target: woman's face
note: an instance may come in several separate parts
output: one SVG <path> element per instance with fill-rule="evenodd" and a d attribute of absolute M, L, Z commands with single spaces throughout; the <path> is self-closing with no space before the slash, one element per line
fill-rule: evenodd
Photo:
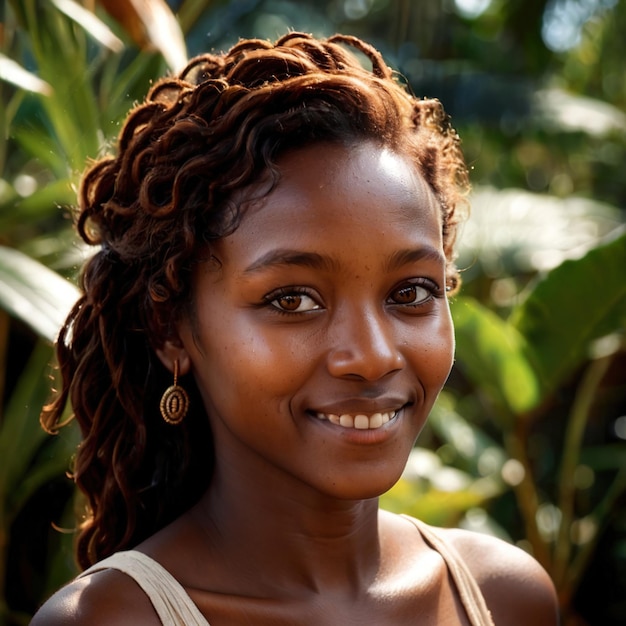
<path fill-rule="evenodd" d="M 321 143 L 290 153 L 280 161 L 281 181 L 269 195 L 247 208 L 240 226 L 233 234 L 212 245 L 211 253 L 220 263 L 200 263 L 194 281 L 194 312 L 181 328 L 184 370 L 189 364 L 203 397 L 215 437 L 217 473 L 233 471 L 263 484 L 271 475 L 341 499 L 358 499 L 380 495 L 400 477 L 408 455 L 451 368 L 454 347 L 453 330 L 445 292 L 445 260 L 442 249 L 440 211 L 432 191 L 404 157 L 366 141 L 351 148 Z"/>

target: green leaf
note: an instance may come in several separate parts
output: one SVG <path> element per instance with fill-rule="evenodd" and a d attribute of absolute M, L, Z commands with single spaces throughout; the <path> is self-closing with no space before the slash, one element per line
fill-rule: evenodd
<path fill-rule="evenodd" d="M 495 497 L 499 496 L 506 487 L 500 478 L 477 478 L 464 471 L 445 465 L 435 452 L 418 446 L 413 448 L 401 478 L 389 491 L 382 496 L 380 501 L 383 508 L 399 513 L 406 513 L 432 524 L 442 526 L 456 525 L 464 514 L 469 510 L 483 505 Z"/>
<path fill-rule="evenodd" d="M 39 407 L 34 406 L 32 411 L 24 415 L 23 420 L 29 420 L 28 429 L 32 430 L 36 427 L 42 432 L 37 434 L 37 438 L 32 438 L 28 441 L 43 443 L 43 451 L 31 459 L 31 463 L 28 468 L 20 467 L 24 472 L 12 486 L 7 498 L 7 510 L 9 518 L 13 518 L 42 486 L 66 473 L 70 466 L 70 460 L 79 442 L 79 431 L 74 422 L 58 434 L 52 436 L 46 433 L 39 424 L 38 416 L 43 404 Z M 50 388 L 47 384 L 44 390 L 46 394 L 43 398 L 44 402 L 48 400 Z"/>
<path fill-rule="evenodd" d="M 45 374 L 52 356 L 52 351 L 50 346 L 40 342 L 29 359 L 29 363 L 18 380 L 18 385 L 11 397 L 0 428 L 0 456 L 2 460 L 2 471 L 0 475 L 0 501 L 5 513 L 5 518 L 11 518 L 16 511 L 7 503 L 16 494 L 18 484 L 28 466 L 32 461 L 36 451 L 47 436 L 41 427 L 39 421 L 39 414 L 50 392 L 50 383 Z M 33 494 L 29 491 L 21 496 L 26 498 Z"/>
<path fill-rule="evenodd" d="M 0 225 L 4 230 L 17 225 L 23 225 L 28 222 L 46 219 L 59 213 L 59 206 L 70 206 L 75 200 L 75 193 L 72 189 L 70 181 L 66 179 L 52 182 L 43 186 L 24 198 L 16 195 L 11 198 L 9 202 L 0 205 Z"/>
<path fill-rule="evenodd" d="M 45 126 L 42 122 L 32 119 L 38 116 L 44 116 L 43 110 L 34 106 L 25 109 L 24 116 L 26 120 L 20 120 L 13 127 L 12 133 L 22 152 L 35 158 L 41 165 L 50 169 L 56 178 L 67 179 L 70 169 L 64 155 L 59 148 L 59 144 L 54 137 L 54 131 L 50 125 Z"/>
<path fill-rule="evenodd" d="M 2 461 L 2 471 L 0 475 L 0 505 L 5 523 L 9 525 L 24 505 L 42 485 L 64 473 L 69 465 L 69 460 L 78 442 L 78 429 L 74 426 L 65 429 L 55 437 L 50 437 L 40 425 L 39 416 L 44 405 L 49 399 L 51 393 L 50 364 L 52 357 L 52 348 L 47 342 L 39 341 L 29 359 L 27 366 L 21 374 L 6 409 L 0 428 L 0 457 Z"/>
<path fill-rule="evenodd" d="M 456 330 L 457 348 L 457 359 L 462 369 L 473 383 L 492 400 L 498 409 L 497 414 L 501 426 L 507 426 L 512 420 L 514 415 L 522 414 L 535 406 L 541 398 L 541 390 L 539 381 L 526 356 L 526 347 L 524 337 L 511 325 L 473 299 L 459 298 L 451 305 Z"/>
<path fill-rule="evenodd" d="M 443 491 L 433 488 L 425 488 L 412 481 L 402 478 L 389 491 L 381 496 L 380 503 L 382 508 L 393 512 L 408 514 L 430 524 L 438 526 L 455 526 L 467 511 L 485 504 L 488 499 L 478 491 L 470 489 L 455 491 Z"/>
<path fill-rule="evenodd" d="M 98 110 L 89 76 L 88 42 L 84 31 L 51 4 L 41 5 L 40 14 L 30 17 L 29 30 L 31 34 L 32 53 L 37 65 L 39 75 L 54 86 L 54 97 L 42 99 L 41 104 L 45 111 L 47 119 L 61 148 L 62 154 L 72 170 L 82 170 L 87 156 L 96 154 L 99 146 Z"/>
<path fill-rule="evenodd" d="M 54 6 L 78 24 L 97 41 L 114 52 L 120 52 L 124 47 L 124 43 L 115 35 L 111 29 L 92 12 L 72 0 L 51 0 Z"/>
<path fill-rule="evenodd" d="M 79 296 L 79 291 L 73 284 L 45 266 L 14 249 L 0 246 L 0 307 L 27 324 L 39 335 L 52 343 L 55 339 L 71 308 Z"/>
<path fill-rule="evenodd" d="M 464 460 L 464 469 L 468 469 L 475 476 L 485 475 L 499 472 L 508 458 L 502 446 L 475 425 L 460 415 L 456 410 L 451 396 L 444 392 L 439 397 L 429 416 L 428 422 L 433 431 L 454 450 L 456 455 Z"/>
<path fill-rule="evenodd" d="M 46 96 L 50 96 L 53 92 L 52 86 L 32 73 L 26 70 L 16 62 L 0 53 L 0 79 L 10 83 L 21 89 Z"/>
<path fill-rule="evenodd" d="M 538 282 L 526 300 L 511 315 L 510 322 L 526 340 L 529 356 L 547 391 L 554 390 L 571 372 L 588 358 L 591 345 L 594 340 L 618 331 L 623 332 L 626 325 L 626 232 L 621 228 L 620 235 L 593 249 L 580 259 L 568 260 L 550 272 Z"/>

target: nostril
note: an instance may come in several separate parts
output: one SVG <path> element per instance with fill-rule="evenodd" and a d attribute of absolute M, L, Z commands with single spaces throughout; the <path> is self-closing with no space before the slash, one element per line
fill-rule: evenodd
<path fill-rule="evenodd" d="M 404 366 L 404 359 L 400 352 L 393 351 L 386 354 L 380 354 L 364 351 L 335 350 L 328 355 L 328 370 L 331 375 L 338 377 L 351 378 L 359 380 L 374 381 L 379 380 L 393 372 L 401 370 Z"/>

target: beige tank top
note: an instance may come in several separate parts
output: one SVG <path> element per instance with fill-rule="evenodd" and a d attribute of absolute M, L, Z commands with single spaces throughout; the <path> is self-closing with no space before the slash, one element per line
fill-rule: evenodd
<path fill-rule="evenodd" d="M 104 569 L 114 569 L 122 572 L 133 578 L 150 599 L 161 621 L 164 626 L 210 626 L 179 582 L 157 562 L 141 552 L 132 550 L 117 553 L 97 563 L 82 573 L 79 578 Z M 491 616 L 481 592 L 478 586 L 458 552 L 439 538 L 435 529 L 411 517 L 403 516 L 415 525 L 428 545 L 440 554 L 446 563 L 470 622 L 471 626 L 494 626 Z"/>

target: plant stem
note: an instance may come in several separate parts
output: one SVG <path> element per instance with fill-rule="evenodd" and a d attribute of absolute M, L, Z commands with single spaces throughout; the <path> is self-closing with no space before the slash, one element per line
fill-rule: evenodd
<path fill-rule="evenodd" d="M 6 486 L 0 476 L 0 623 L 4 623 L 3 620 L 8 610 L 5 600 L 5 593 L 7 558 L 7 553 L 9 526 L 7 521 L 6 511 L 7 499 Z M 0 433 L 2 428 L 3 422 L 4 390 L 6 378 L 6 360 L 10 319 L 8 314 L 4 311 L 0 309 Z"/>
<path fill-rule="evenodd" d="M 612 359 L 612 355 L 607 355 L 592 361 L 585 372 L 576 393 L 566 429 L 561 465 L 559 473 L 559 489 L 558 506 L 561 513 L 561 520 L 554 552 L 554 568 L 553 575 L 557 588 L 565 590 L 568 567 L 572 550 L 572 544 L 570 535 L 571 527 L 575 514 L 575 507 L 576 487 L 573 477 L 579 462 L 581 448 L 585 430 L 597 390 L 609 367 Z"/>
<path fill-rule="evenodd" d="M 10 322 L 10 317 L 4 310 L 0 310 L 0 427 L 1 429 L 3 418 L 4 397 L 6 380 L 6 365 L 8 346 L 8 342 Z"/>
<path fill-rule="evenodd" d="M 623 494 L 626 489 L 626 466 L 623 466 L 618 472 L 609 489 L 605 496 L 590 517 L 596 521 L 596 526 L 595 533 L 591 539 L 581 547 L 579 551 L 573 559 L 568 568 L 565 586 L 565 596 L 567 600 L 574 594 L 590 560 L 595 550 L 603 529 L 608 523 L 611 512 L 616 501 Z"/>
<path fill-rule="evenodd" d="M 10 525 L 6 511 L 6 494 L 2 494 L 0 501 L 0 624 L 4 624 L 9 611 L 6 596 L 6 575 L 8 564 L 8 548 Z"/>
<path fill-rule="evenodd" d="M 539 499 L 532 469 L 526 450 L 527 437 L 519 429 L 506 436 L 505 443 L 509 456 L 522 464 L 524 471 L 524 476 L 520 483 L 513 488 L 525 527 L 526 536 L 532 547 L 534 556 L 546 570 L 551 571 L 551 557 L 547 543 L 541 535 L 537 522 L 537 512 L 539 505 Z M 524 420 L 520 420 L 520 425 Z"/>

